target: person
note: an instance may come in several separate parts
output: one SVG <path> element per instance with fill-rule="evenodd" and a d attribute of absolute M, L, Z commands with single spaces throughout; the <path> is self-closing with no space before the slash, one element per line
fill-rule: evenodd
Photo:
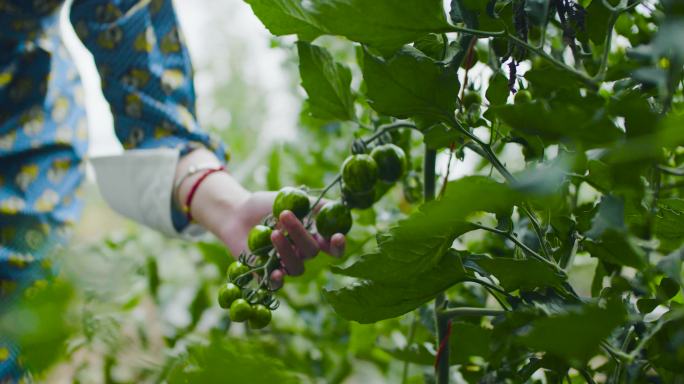
<path fill-rule="evenodd" d="M 205 229 L 214 234 L 236 255 L 246 248 L 247 232 L 270 212 L 275 192 L 249 192 L 221 167 L 228 161 L 225 145 L 202 130 L 197 121 L 191 64 L 171 0 L 74 0 L 70 7 L 70 20 L 79 38 L 93 56 L 101 78 L 102 89 L 112 111 L 116 134 L 126 150 L 122 155 L 92 159 L 101 193 L 115 211 L 171 236 L 193 237 Z M 51 248 L 68 240 L 69 230 L 78 219 L 83 206 L 79 190 L 83 182 L 88 139 L 82 92 L 78 73 L 65 48 L 58 32 L 60 9 L 64 0 L 0 0 L 0 312 L 30 286 L 44 283 L 54 269 L 47 255 Z M 345 236 L 338 234 L 328 241 L 309 233 L 293 213 L 285 211 L 279 218 L 279 229 L 273 232 L 272 240 L 281 257 L 283 268 L 273 272 L 271 279 L 274 285 L 281 285 L 285 274 L 298 275 L 304 271 L 303 262 L 322 250 L 338 256 L 344 251 Z M 22 375 L 18 348 L 0 335 L 0 382 L 17 382 Z"/>

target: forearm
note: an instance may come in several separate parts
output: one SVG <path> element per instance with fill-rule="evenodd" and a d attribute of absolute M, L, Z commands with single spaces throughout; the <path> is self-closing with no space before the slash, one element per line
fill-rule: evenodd
<path fill-rule="evenodd" d="M 226 172 L 214 172 L 199 184 L 191 202 L 190 211 L 193 220 L 201 226 L 211 232 L 227 245 L 235 257 L 247 247 L 246 241 L 249 230 L 271 212 L 275 193 L 263 191 L 251 192 L 245 189 L 236 179 Z M 183 157 L 177 164 L 175 179 L 179 180 L 187 174 L 189 168 L 194 165 L 207 164 L 221 164 L 212 152 L 204 149 L 198 149 Z M 174 203 L 181 207 L 185 207 L 185 203 L 193 187 L 202 175 L 202 171 L 184 180 L 176 192 Z"/>

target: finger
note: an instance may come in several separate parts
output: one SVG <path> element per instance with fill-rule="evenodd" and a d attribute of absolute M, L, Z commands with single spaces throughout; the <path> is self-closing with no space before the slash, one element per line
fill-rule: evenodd
<path fill-rule="evenodd" d="M 285 272 L 281 269 L 276 269 L 270 274 L 271 288 L 273 290 L 277 290 L 281 288 L 282 288 L 283 284 L 284 284 Z"/>
<path fill-rule="evenodd" d="M 318 245 L 314 238 L 308 232 L 300 220 L 290 211 L 285 211 L 280 214 L 279 220 L 293 242 L 298 255 L 303 259 L 308 259 L 314 257 L 319 251 Z"/>
<path fill-rule="evenodd" d="M 321 250 L 335 257 L 343 256 L 346 244 L 346 240 L 344 235 L 338 233 L 332 236 L 330 240 L 328 240 L 317 234 L 316 233 L 315 238 Z"/>
<path fill-rule="evenodd" d="M 281 262 L 285 268 L 286 272 L 290 275 L 295 276 L 301 275 L 304 270 L 303 261 L 297 256 L 294 248 L 293 247 L 284 235 L 282 231 L 275 229 L 271 235 L 271 239 L 281 258 Z"/>

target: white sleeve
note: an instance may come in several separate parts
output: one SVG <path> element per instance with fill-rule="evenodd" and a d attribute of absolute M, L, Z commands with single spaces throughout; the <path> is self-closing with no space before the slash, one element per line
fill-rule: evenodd
<path fill-rule="evenodd" d="M 188 225 L 180 234 L 174 227 L 172 217 L 173 186 L 176 169 L 180 154 L 178 149 L 165 148 L 147 149 L 129 150 L 120 155 L 97 157 L 90 159 L 95 169 L 97 183 L 101 193 L 109 205 L 117 212 L 124 216 L 169 236 L 182 237 L 196 237 L 205 232 L 202 227 L 192 224 Z"/>

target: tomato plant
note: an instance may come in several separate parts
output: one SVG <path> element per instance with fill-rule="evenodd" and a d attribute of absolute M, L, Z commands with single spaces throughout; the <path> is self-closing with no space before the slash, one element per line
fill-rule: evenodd
<path fill-rule="evenodd" d="M 273 35 L 273 47 L 289 56 L 305 93 L 297 140 L 265 151 L 266 176 L 254 185 L 284 192 L 272 213 L 250 236 L 250 254 L 230 256 L 217 242 L 202 242 L 196 247 L 162 240 L 143 231 L 83 251 L 109 269 L 97 282 L 113 279 L 118 289 L 87 290 L 81 312 L 84 329 L 69 348 L 100 352 L 106 382 L 123 368 L 132 345 L 142 345 L 141 361 L 164 355 L 151 366 L 129 368 L 123 382 L 222 382 L 228 376 L 235 382 L 382 382 L 427 383 L 574 382 L 602 383 L 681 382 L 684 351 L 682 268 L 684 253 L 684 96 L 682 92 L 684 10 L 677 0 L 277 0 L 244 0 Z M 282 291 L 271 290 L 265 277 L 279 263 L 268 237 L 283 209 L 294 210 L 310 229 L 326 236 L 349 229 L 347 255 L 340 261 L 319 257 L 308 262 L 305 276 L 287 279 Z M 139 318 L 149 312 L 162 319 L 160 331 Z M 0 329 L 11 334 L 22 332 L 13 316 Z M 165 320 L 165 313 L 186 312 L 185 322 Z M 336 208 L 314 210 L 324 197 Z M 388 147 L 404 156 L 376 155 Z M 53 336 L 68 333 L 56 324 Z"/>
<path fill-rule="evenodd" d="M 335 123 L 359 133 L 350 157 L 342 164 L 341 191 L 352 207 L 369 208 L 370 198 L 359 204 L 355 196 L 375 188 L 378 175 L 395 181 L 404 170 L 381 171 L 386 159 L 365 155 L 366 147 L 384 139 L 391 131 L 413 131 L 423 142 L 422 164 L 410 163 L 405 185 L 415 184 L 415 174 L 421 171 L 424 203 L 380 234 L 375 245 L 333 272 L 356 279 L 357 283 L 327 289 L 324 297 L 341 317 L 362 323 L 372 323 L 423 310 L 431 300 L 433 351 L 426 350 L 415 334 L 415 317 L 404 347 L 391 353 L 398 359 L 415 364 L 434 364 L 437 383 L 448 383 L 452 364 L 466 381 L 523 382 L 540 373 L 550 382 L 560 382 L 570 374 L 586 381 L 632 382 L 683 379 L 673 367 L 680 363 L 684 344 L 679 336 L 661 337 L 682 319 L 681 272 L 684 206 L 680 194 L 682 127 L 682 70 L 684 51 L 677 40 L 683 36 L 684 13 L 677 1 L 599 0 L 451 0 L 448 15 L 441 0 L 270 2 L 246 0 L 262 23 L 275 35 L 296 35 L 301 82 L 308 96 L 306 113 L 315 121 Z M 467 154 L 482 159 L 469 176 L 453 179 L 450 174 L 452 160 L 466 164 Z M 578 264 L 595 268 L 591 285 L 582 292 L 572 282 Z M 345 37 L 357 60 L 344 56 L 345 44 L 316 39 L 325 35 Z M 437 156 L 447 157 L 448 167 L 437 175 Z M 409 149 L 422 145 L 411 139 Z"/>

